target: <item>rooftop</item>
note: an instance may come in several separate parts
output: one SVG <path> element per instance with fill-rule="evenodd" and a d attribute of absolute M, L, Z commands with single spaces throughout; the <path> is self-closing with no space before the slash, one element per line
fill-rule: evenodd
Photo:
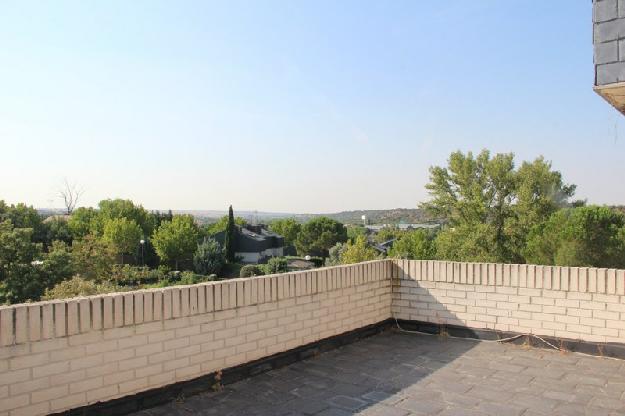
<path fill-rule="evenodd" d="M 552 350 L 531 348 L 515 345 L 389 331 L 300 362 L 226 386 L 220 391 L 184 398 L 170 404 L 143 411 L 135 415 L 308 415 L 333 416 L 362 415 L 523 415 L 625 415 L 625 361 Z"/>

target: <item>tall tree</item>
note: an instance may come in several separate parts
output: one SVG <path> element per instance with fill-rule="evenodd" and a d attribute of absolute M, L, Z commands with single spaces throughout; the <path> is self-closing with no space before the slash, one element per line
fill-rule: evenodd
<path fill-rule="evenodd" d="M 59 191 L 59 196 L 62 200 L 65 208 L 66 215 L 71 215 L 84 192 L 85 191 L 81 189 L 75 184 L 70 184 L 65 178 L 63 186 Z"/>
<path fill-rule="evenodd" d="M 568 203 L 568 198 L 573 194 L 575 186 L 563 184 L 560 172 L 551 170 L 551 165 L 540 158 L 531 163 L 524 163 L 519 170 L 515 170 L 513 154 L 498 154 L 492 156 L 485 150 L 475 157 L 471 152 L 464 154 L 459 151 L 451 154 L 447 167 L 431 167 L 430 172 L 430 181 L 426 186 L 432 197 L 430 201 L 421 205 L 432 214 L 446 220 L 448 227 L 439 234 L 436 244 L 438 256 L 452 260 L 523 262 L 522 250 L 530 224 L 545 221 L 554 210 Z"/>
<path fill-rule="evenodd" d="M 139 243 L 142 237 L 142 231 L 138 224 L 133 220 L 125 218 L 108 219 L 104 226 L 103 239 L 111 243 L 115 247 L 118 254 L 121 255 L 121 263 L 124 263 L 124 256 L 134 254 Z"/>
<path fill-rule="evenodd" d="M 225 256 L 227 261 L 231 263 L 235 262 L 236 242 L 236 228 L 232 205 L 230 205 L 229 209 L 228 220 L 225 232 L 224 245 Z"/>
<path fill-rule="evenodd" d="M 198 230 L 193 218 L 191 215 L 174 215 L 172 221 L 163 222 L 159 228 L 155 231 L 152 241 L 157 253 L 163 262 L 172 265 L 178 270 L 180 263 L 184 261 L 191 261 L 193 254 L 197 248 Z"/>

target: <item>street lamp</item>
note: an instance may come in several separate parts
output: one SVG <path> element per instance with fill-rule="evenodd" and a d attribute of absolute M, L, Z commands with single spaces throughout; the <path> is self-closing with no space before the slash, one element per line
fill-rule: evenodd
<path fill-rule="evenodd" d="M 142 239 L 140 240 L 141 250 L 142 268 L 144 265 L 144 247 L 145 241 L 146 240 Z"/>

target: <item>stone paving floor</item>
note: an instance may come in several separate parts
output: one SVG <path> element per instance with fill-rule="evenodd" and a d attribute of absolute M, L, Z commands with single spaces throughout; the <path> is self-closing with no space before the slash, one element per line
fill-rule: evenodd
<path fill-rule="evenodd" d="M 202 394 L 138 413 L 142 416 L 171 415 L 315 415 L 322 416 L 377 415 L 399 416 L 410 415 L 524 415 L 625 415 L 625 361 L 511 345 L 389 331 L 313 358 L 227 386 L 220 392 Z"/>

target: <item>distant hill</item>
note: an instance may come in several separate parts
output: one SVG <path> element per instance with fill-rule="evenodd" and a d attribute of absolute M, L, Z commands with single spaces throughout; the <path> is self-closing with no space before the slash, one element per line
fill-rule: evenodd
<path fill-rule="evenodd" d="M 346 224 L 362 224 L 362 215 L 365 215 L 368 223 L 373 224 L 422 223 L 431 220 L 423 210 L 419 209 L 397 208 L 396 209 L 380 210 L 364 210 L 344 211 L 335 213 L 319 214 L 306 214 L 284 213 L 253 211 L 239 211 L 235 210 L 235 215 L 244 218 L 248 221 L 263 222 L 269 222 L 276 219 L 289 218 L 293 218 L 301 222 L 305 222 L 313 218 L 321 216 L 326 216 Z M 197 218 L 199 223 L 210 223 L 227 214 L 227 211 L 211 210 L 177 210 L 173 213 L 186 214 L 190 214 Z"/>
<path fill-rule="evenodd" d="M 235 215 L 244 218 L 249 222 L 269 222 L 276 219 L 289 218 L 293 218 L 301 222 L 305 222 L 313 218 L 321 216 L 326 216 L 336 220 L 345 224 L 362 224 L 362 215 L 365 215 L 369 224 L 387 224 L 410 223 L 419 223 L 426 222 L 431 220 L 422 209 L 396 208 L 397 209 L 377 210 L 364 210 L 344 211 L 335 213 L 319 214 L 305 214 L 252 211 L 235 210 Z M 174 214 L 189 214 L 194 216 L 200 224 L 211 223 L 216 221 L 221 217 L 227 215 L 227 210 L 174 210 Z M 57 209 L 44 209 L 39 209 L 40 214 L 46 216 L 58 214 L 63 212 L 63 210 Z"/>
<path fill-rule="evenodd" d="M 326 215 L 329 217 L 346 224 L 361 224 L 363 214 L 369 224 L 388 224 L 411 223 L 420 223 L 432 220 L 423 209 L 397 208 L 396 209 L 378 210 L 367 210 L 345 211 Z"/>

